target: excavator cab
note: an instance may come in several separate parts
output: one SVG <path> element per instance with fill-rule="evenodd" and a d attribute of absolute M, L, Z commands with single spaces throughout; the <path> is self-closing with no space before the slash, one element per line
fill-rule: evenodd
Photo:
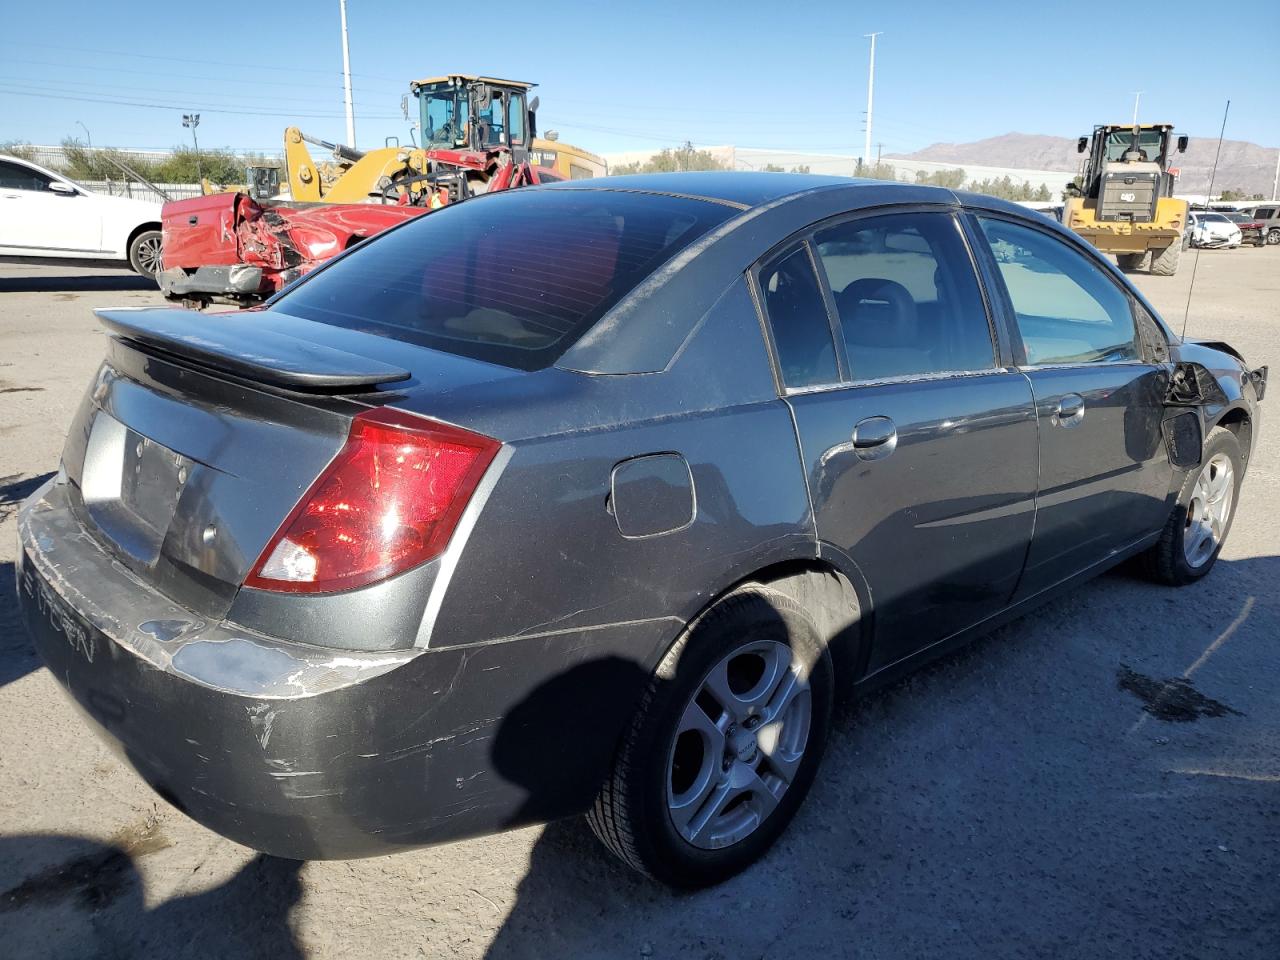
<path fill-rule="evenodd" d="M 411 84 L 411 90 L 419 101 L 422 147 L 426 149 L 485 152 L 510 149 L 516 161 L 523 161 L 535 132 L 534 120 L 537 101 L 529 102 L 528 93 L 534 84 L 470 75 L 457 74 L 418 81 Z"/>

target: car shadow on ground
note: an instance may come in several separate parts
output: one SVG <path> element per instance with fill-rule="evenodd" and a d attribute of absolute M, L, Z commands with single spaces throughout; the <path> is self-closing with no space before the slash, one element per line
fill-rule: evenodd
<path fill-rule="evenodd" d="M 1280 731 L 1280 711 L 1259 708 L 1246 689 L 1258 657 L 1280 667 L 1269 639 L 1276 634 L 1280 556 L 1220 562 L 1210 578 L 1183 591 L 1151 584 L 1130 567 L 1122 568 L 838 711 L 820 779 L 787 835 L 761 863 L 717 888 L 693 893 L 672 891 L 632 873 L 603 850 L 581 818 L 551 823 L 535 842 L 514 902 L 485 958 L 657 956 L 1063 956 L 1212 955 L 1270 958 L 1280 923 L 1273 901 L 1280 851 L 1265 838 L 1274 836 L 1273 796 L 1280 774 L 1268 745 Z M 1206 755 L 1227 767 L 1250 751 L 1266 770 L 1193 770 Z M 1119 643 L 1107 629 L 1118 615 L 1129 617 Z"/>
<path fill-rule="evenodd" d="M 0 688 L 31 673 L 41 665 L 19 614 L 16 598 L 16 564 L 0 561 Z M 0 476 L 0 520 L 16 513 L 22 502 L 54 474 L 48 473 L 26 478 L 19 475 Z"/>
<path fill-rule="evenodd" d="M 0 277 L 0 293 L 93 292 L 134 291 L 157 291 L 157 284 L 151 279 L 136 274 L 105 274 L 101 275 L 85 275 L 10 277 Z"/>
<path fill-rule="evenodd" d="M 0 941 L 8 958 L 62 957 L 71 960 L 111 957 L 269 958 L 275 960 L 304 957 L 289 925 L 289 912 L 301 897 L 300 863 L 258 854 L 226 882 L 198 892 L 169 896 L 152 908 L 138 868 L 138 858 L 169 845 L 152 822 L 147 824 L 106 844 L 80 837 L 37 835 L 0 836 L 0 875 L 7 877 L 15 867 L 23 873 L 24 880 L 0 892 Z M 187 883 L 194 888 L 202 887 L 197 873 Z"/>

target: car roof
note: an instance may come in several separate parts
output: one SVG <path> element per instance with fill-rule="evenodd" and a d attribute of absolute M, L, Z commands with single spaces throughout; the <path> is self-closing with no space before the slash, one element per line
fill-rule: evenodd
<path fill-rule="evenodd" d="M 597 189 L 648 192 L 691 197 L 734 205 L 746 209 L 815 190 L 878 182 L 847 177 L 765 172 L 725 171 L 696 171 L 613 176 L 589 180 L 565 181 L 551 185 L 548 189 Z"/>

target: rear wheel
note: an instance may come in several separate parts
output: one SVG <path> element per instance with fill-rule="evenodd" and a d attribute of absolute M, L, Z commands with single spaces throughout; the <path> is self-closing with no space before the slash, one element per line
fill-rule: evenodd
<path fill-rule="evenodd" d="M 1150 269 L 1151 274 L 1159 276 L 1172 276 L 1176 274 L 1182 254 L 1182 246 L 1180 242 L 1174 242 L 1159 252 L 1153 251 Z"/>
<path fill-rule="evenodd" d="M 1149 257 L 1149 253 L 1144 252 L 1140 253 L 1122 253 L 1117 255 L 1117 259 L 1120 269 L 1126 272 L 1134 272 L 1145 268 Z"/>
<path fill-rule="evenodd" d="M 161 268 L 162 250 L 162 233 L 158 230 L 145 230 L 138 234 L 130 245 L 128 253 L 131 267 L 137 273 L 148 278 L 154 278 Z"/>
<path fill-rule="evenodd" d="M 1208 436 L 1199 468 L 1188 473 L 1179 494 L 1178 501 L 1157 544 L 1148 551 L 1144 558 L 1149 573 L 1160 582 L 1180 586 L 1202 578 L 1212 569 L 1230 529 L 1242 474 L 1242 459 L 1239 444 L 1234 434 L 1222 427 L 1215 427 Z"/>
<path fill-rule="evenodd" d="M 828 733 L 834 685 L 831 661 L 808 617 L 794 600 L 765 588 L 752 588 L 729 596 L 697 621 L 673 646 L 659 666 L 616 756 L 614 769 L 587 817 L 599 840 L 631 867 L 667 884 L 699 888 L 725 880 L 760 858 L 788 825 L 814 779 Z"/>

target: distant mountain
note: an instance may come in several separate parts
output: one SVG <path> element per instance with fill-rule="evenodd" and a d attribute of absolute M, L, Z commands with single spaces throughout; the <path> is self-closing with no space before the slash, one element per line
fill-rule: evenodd
<path fill-rule="evenodd" d="M 1075 139 L 1035 134 L 1011 133 L 967 143 L 936 143 L 914 153 L 884 156 L 887 162 L 895 158 L 941 162 L 958 166 L 977 165 L 1074 172 L 1078 170 L 1080 161 Z M 1266 148 L 1246 141 L 1224 140 L 1214 187 L 1215 195 L 1227 189 L 1240 190 L 1270 197 L 1277 156 L 1277 148 Z M 1192 137 L 1187 152 L 1176 156 L 1175 164 L 1181 171 L 1177 184 L 1178 192 L 1195 194 L 1207 191 L 1217 143 L 1216 138 Z"/>

